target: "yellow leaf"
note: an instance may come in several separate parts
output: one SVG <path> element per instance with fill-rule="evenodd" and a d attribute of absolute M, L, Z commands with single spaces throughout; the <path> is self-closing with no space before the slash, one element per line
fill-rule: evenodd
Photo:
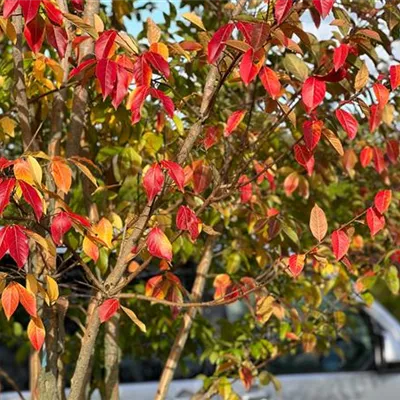
<path fill-rule="evenodd" d="M 0 127 L 3 132 L 7 135 L 11 137 L 14 137 L 14 132 L 16 124 L 16 122 L 12 119 L 6 116 L 7 117 L 3 117 L 0 121 Z"/>
<path fill-rule="evenodd" d="M 200 17 L 195 14 L 191 12 L 187 12 L 189 13 L 185 13 L 181 16 L 198 27 L 203 30 L 206 31 L 206 30 Z"/>
<path fill-rule="evenodd" d="M 262 297 L 257 300 L 256 307 L 256 315 L 258 320 L 263 324 L 264 324 L 268 321 L 272 314 L 274 310 L 273 306 L 275 299 L 271 296 L 265 296 L 267 297 Z"/>
<path fill-rule="evenodd" d="M 38 284 L 38 291 L 44 300 L 47 305 L 50 306 L 50 299 L 48 294 L 40 284 Z"/>
<path fill-rule="evenodd" d="M 36 295 L 38 291 L 38 283 L 34 275 L 29 273 L 26 276 L 26 289 L 30 292 Z"/>
<path fill-rule="evenodd" d="M 106 244 L 108 248 L 112 248 L 113 227 L 110 221 L 104 217 L 92 228 L 92 232 Z"/>
<path fill-rule="evenodd" d="M 49 297 L 50 304 L 54 304 L 57 300 L 59 296 L 59 290 L 57 282 L 51 277 L 47 275 L 46 274 L 47 292 L 47 293 Z"/>
<path fill-rule="evenodd" d="M 73 14 L 68 13 L 64 13 L 64 17 L 68 19 L 70 22 L 83 31 L 87 33 L 95 39 L 97 39 L 99 35 L 94 27 L 88 24 L 81 18 Z"/>
<path fill-rule="evenodd" d="M 98 14 L 94 14 L 94 22 L 95 30 L 99 33 L 103 32 L 104 30 L 104 24 L 101 18 Z"/>
<path fill-rule="evenodd" d="M 2 17 L 0 17 L 0 27 L 3 31 L 13 43 L 15 43 L 17 38 L 15 29 L 10 19 L 5 19 Z"/>
<path fill-rule="evenodd" d="M 159 27 L 157 25 L 151 18 L 147 18 L 147 38 L 150 44 L 152 44 L 158 42 L 161 36 L 161 31 Z"/>
<path fill-rule="evenodd" d="M 355 78 L 354 89 L 355 87 L 356 92 L 358 92 L 362 89 L 364 88 L 368 81 L 369 77 L 369 71 L 364 61 L 362 64 Z"/>
<path fill-rule="evenodd" d="M 340 140 L 331 130 L 327 129 L 323 129 L 322 134 L 323 132 L 323 134 L 330 144 L 341 157 L 342 155 L 343 157 L 344 153 L 343 147 Z"/>
<path fill-rule="evenodd" d="M 163 43 L 152 43 L 150 47 L 150 51 L 160 54 L 167 62 L 169 55 L 169 51 L 167 46 Z"/>
<path fill-rule="evenodd" d="M 35 232 L 31 231 L 32 230 L 25 229 L 25 233 L 38 244 L 52 257 L 56 257 L 56 248 L 54 244 L 51 240 L 44 238 L 40 235 Z"/>
<path fill-rule="evenodd" d="M 72 182 L 72 173 L 70 168 L 64 160 L 59 157 L 54 157 L 50 164 L 50 170 L 53 177 L 55 183 L 58 189 L 66 194 L 69 192 Z"/>
<path fill-rule="evenodd" d="M 71 158 L 71 162 L 73 162 L 78 169 L 91 181 L 96 188 L 98 187 L 98 185 L 96 179 L 91 172 L 88 167 L 87 167 L 82 163 L 79 161 L 75 159 Z"/>
<path fill-rule="evenodd" d="M 116 229 L 121 230 L 123 227 L 123 222 L 120 216 L 114 212 L 113 212 L 109 214 L 109 219 L 112 224 Z"/>
<path fill-rule="evenodd" d="M 137 46 L 131 36 L 130 36 L 125 32 L 120 31 L 122 32 L 119 32 L 115 40 L 117 44 L 126 50 L 131 53 L 137 54 L 139 51 Z"/>
<path fill-rule="evenodd" d="M 35 158 L 31 156 L 27 156 L 27 158 L 26 159 L 29 165 L 34 182 L 40 187 L 41 185 L 43 173 L 41 166 Z"/>
<path fill-rule="evenodd" d="M 146 327 L 144 323 L 139 320 L 134 312 L 128 308 L 125 307 L 121 305 L 120 307 L 133 322 L 138 326 L 141 331 L 146 332 Z"/>

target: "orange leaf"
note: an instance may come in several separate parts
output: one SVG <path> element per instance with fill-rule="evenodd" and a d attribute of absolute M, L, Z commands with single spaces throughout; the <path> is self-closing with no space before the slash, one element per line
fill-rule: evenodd
<path fill-rule="evenodd" d="M 313 235 L 319 242 L 321 242 L 325 236 L 327 232 L 328 227 L 326 217 L 324 211 L 316 204 L 315 204 L 311 212 L 310 219 L 310 228 Z"/>
<path fill-rule="evenodd" d="M 33 317 L 30 321 L 28 325 L 27 332 L 28 337 L 32 345 L 36 351 L 40 350 L 44 342 L 45 338 L 45 329 L 42 321 L 38 316 L 37 318 Z"/>
<path fill-rule="evenodd" d="M 296 255 L 292 255 L 289 259 L 289 269 L 295 278 L 296 277 L 303 271 L 305 260 L 305 255 L 303 254 L 298 254 L 300 255 L 294 254 Z"/>
<path fill-rule="evenodd" d="M 11 317 L 15 311 L 18 305 L 19 301 L 19 296 L 18 285 L 16 282 L 12 282 L 3 290 L 1 300 L 4 311 L 4 313 L 9 321 Z"/>
<path fill-rule="evenodd" d="M 99 250 L 96 244 L 87 236 L 85 236 L 83 240 L 82 248 L 85 254 L 89 257 L 95 262 L 97 262 L 99 255 Z"/>
<path fill-rule="evenodd" d="M 72 182 L 72 173 L 70 168 L 66 162 L 62 158 L 56 157 L 51 160 L 50 166 L 50 170 L 55 183 L 58 189 L 66 194 L 69 192 Z"/>
<path fill-rule="evenodd" d="M 381 214 L 385 213 L 388 209 L 390 205 L 392 197 L 392 191 L 390 190 L 382 190 L 377 193 L 375 197 L 374 202 L 376 208 Z"/>
<path fill-rule="evenodd" d="M 37 308 L 36 299 L 35 295 L 19 284 L 17 284 L 17 288 L 19 296 L 19 300 L 21 304 L 27 312 L 29 314 L 33 317 L 36 317 L 37 313 Z"/>
<path fill-rule="evenodd" d="M 229 137 L 232 133 L 239 125 L 243 119 L 246 113 L 246 110 L 240 110 L 233 112 L 229 117 L 227 123 L 227 125 L 225 129 L 224 134 L 225 137 Z"/>
<path fill-rule="evenodd" d="M 106 244 L 108 248 L 112 248 L 113 227 L 110 221 L 107 219 L 103 217 L 97 224 L 93 226 L 92 231 L 96 236 Z"/>

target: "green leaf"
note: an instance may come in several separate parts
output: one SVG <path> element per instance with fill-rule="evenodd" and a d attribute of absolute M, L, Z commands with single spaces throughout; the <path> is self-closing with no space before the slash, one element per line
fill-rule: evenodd
<path fill-rule="evenodd" d="M 394 295 L 398 295 L 399 294 L 400 284 L 399 279 L 398 272 L 397 268 L 393 265 L 387 269 L 384 279 L 389 289 Z"/>
<path fill-rule="evenodd" d="M 308 78 L 309 74 L 309 69 L 305 62 L 294 54 L 287 54 L 284 58 L 283 60 L 283 64 L 288 73 L 289 73 L 293 74 L 295 78 L 301 81 L 305 81 Z"/>

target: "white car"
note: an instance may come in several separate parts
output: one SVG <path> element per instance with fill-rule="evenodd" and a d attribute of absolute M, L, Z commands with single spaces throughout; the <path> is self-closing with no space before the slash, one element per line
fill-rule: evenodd
<path fill-rule="evenodd" d="M 333 351 L 327 355 L 300 352 L 295 355 L 285 355 L 271 363 L 269 369 L 280 381 L 282 385 L 282 391 L 277 393 L 272 385 L 264 386 L 260 385 L 256 382 L 247 392 L 240 381 L 234 383 L 233 388 L 243 400 L 372 400 L 400 400 L 400 325 L 383 306 L 376 302 L 370 308 L 360 307 L 360 312 L 349 316 L 352 327 L 350 341 L 339 341 L 335 344 L 341 348 L 346 357 L 345 361 Z M 120 384 L 120 400 L 150 400 L 154 399 L 158 383 L 151 382 Z M 202 388 L 202 381 L 198 379 L 173 380 L 167 399 L 188 400 Z M 0 400 L 18 400 L 21 398 L 15 393 L 9 392 L 0 394 Z M 94 392 L 92 399 L 100 400 L 99 394 Z M 24 394 L 27 400 L 30 394 Z"/>

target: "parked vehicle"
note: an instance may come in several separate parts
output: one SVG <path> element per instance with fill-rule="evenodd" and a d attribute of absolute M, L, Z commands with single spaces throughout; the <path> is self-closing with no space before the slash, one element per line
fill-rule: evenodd
<path fill-rule="evenodd" d="M 268 368 L 270 372 L 276 374 L 282 385 L 282 391 L 278 394 L 272 385 L 262 386 L 256 381 L 247 393 L 240 381 L 234 383 L 233 388 L 243 400 L 270 400 L 274 399 L 297 400 L 398 400 L 400 391 L 400 323 L 392 317 L 388 311 L 376 301 L 370 308 L 360 306 L 358 313 L 348 313 L 348 326 L 351 340 L 346 341 L 339 339 L 332 348 L 337 348 L 326 355 L 314 353 L 304 353 L 300 350 L 294 355 L 286 355 L 271 362 Z M 157 390 L 157 379 L 162 366 L 155 361 L 155 367 L 151 368 L 153 381 L 121 384 L 120 389 L 121 400 L 152 400 Z M 167 399 L 188 400 L 202 388 L 202 381 L 198 379 L 177 379 L 172 382 Z M 0 393 L 0 400 L 20 400 L 16 393 Z M 143 365 L 135 364 L 138 372 L 136 380 L 146 379 L 141 372 L 151 364 Z M 12 362 L 12 359 L 2 359 L 0 363 L 7 371 L 7 362 Z M 122 365 L 121 373 L 132 366 Z M 91 397 L 96 400 L 101 398 L 96 393 Z M 341 350 L 344 358 L 339 356 L 337 349 Z M 229 305 L 225 311 L 229 314 Z"/>

